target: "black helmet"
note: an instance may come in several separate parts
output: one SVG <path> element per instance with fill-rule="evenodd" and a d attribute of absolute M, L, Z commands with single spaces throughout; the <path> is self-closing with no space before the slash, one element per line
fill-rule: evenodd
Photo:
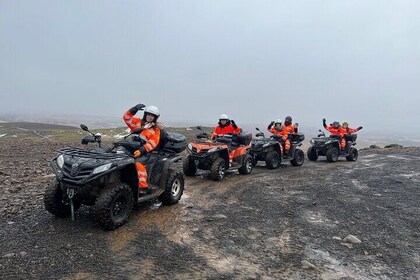
<path fill-rule="evenodd" d="M 292 117 L 291 116 L 287 116 L 285 119 L 285 125 L 289 125 L 292 124 Z"/>
<path fill-rule="evenodd" d="M 339 128 L 340 127 L 340 123 L 338 121 L 334 121 L 332 124 L 333 127 L 335 128 Z"/>

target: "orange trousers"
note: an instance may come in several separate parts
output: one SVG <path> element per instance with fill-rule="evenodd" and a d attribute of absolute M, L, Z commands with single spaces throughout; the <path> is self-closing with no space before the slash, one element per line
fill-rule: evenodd
<path fill-rule="evenodd" d="M 140 158 L 135 160 L 135 166 L 137 171 L 138 181 L 138 187 L 141 188 L 146 188 L 148 187 L 147 178 L 147 172 L 146 167 L 144 164 L 144 160 L 141 156 Z"/>
<path fill-rule="evenodd" d="M 283 136 L 282 138 L 284 142 L 284 146 L 286 151 L 289 151 L 291 146 L 290 139 L 289 140 L 287 135 Z"/>

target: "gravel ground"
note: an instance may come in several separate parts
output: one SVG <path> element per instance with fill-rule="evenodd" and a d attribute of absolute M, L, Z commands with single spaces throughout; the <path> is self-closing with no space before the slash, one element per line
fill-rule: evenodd
<path fill-rule="evenodd" d="M 42 196 L 45 186 L 51 179 L 49 161 L 59 148 L 69 143 L 39 140 L 0 140 L 0 279 L 146 279 L 152 277 L 166 279 L 387 279 L 420 279 L 420 148 L 371 149 L 361 151 L 358 162 L 340 161 L 334 164 L 308 161 L 300 168 L 286 164 L 277 170 L 269 170 L 259 164 L 251 175 L 245 176 L 232 173 L 222 182 L 212 182 L 204 172 L 186 180 L 186 190 L 179 204 L 155 209 L 149 202 L 138 205 L 128 224 L 112 232 L 103 231 L 96 223 L 89 207 L 82 207 L 76 215 L 76 221 L 55 218 L 43 209 Z M 352 235 L 358 239 L 343 240 L 347 235 Z"/>

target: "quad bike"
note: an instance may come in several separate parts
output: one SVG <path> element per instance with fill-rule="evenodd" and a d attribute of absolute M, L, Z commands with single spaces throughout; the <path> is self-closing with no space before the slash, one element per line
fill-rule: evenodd
<path fill-rule="evenodd" d="M 285 155 L 284 152 L 282 136 L 276 135 L 272 135 L 268 138 L 266 138 L 263 132 L 261 132 L 259 128 L 255 128 L 258 132 L 255 137 L 252 141 L 252 145 L 251 154 L 253 158 L 253 162 L 254 166 L 260 161 L 266 161 L 266 166 L 270 169 L 275 169 L 279 167 L 282 159 L 289 160 L 293 166 L 301 166 L 304 162 L 305 157 L 303 151 L 297 147 L 301 146 L 304 139 L 304 134 L 289 134 L 288 137 L 290 139 L 291 145 L 289 156 Z"/>
<path fill-rule="evenodd" d="M 346 140 L 346 145 L 345 149 L 340 149 L 340 136 L 336 135 L 331 135 L 328 137 L 326 137 L 325 133 L 320 130 L 319 131 L 318 137 L 315 137 L 310 140 L 312 146 L 308 148 L 307 155 L 310 161 L 316 161 L 319 156 L 326 156 L 327 162 L 336 162 L 340 156 L 345 157 L 349 161 L 356 161 L 358 158 L 358 150 L 354 147 L 356 144 L 357 134 L 349 134 L 344 136 Z"/>
<path fill-rule="evenodd" d="M 96 220 L 104 229 L 109 230 L 117 228 L 126 223 L 131 213 L 135 203 L 151 200 L 156 198 L 166 205 L 175 204 L 180 200 L 184 189 L 184 175 L 175 168 L 175 164 L 183 159 L 179 154 L 187 147 L 186 137 L 181 134 L 161 131 L 161 139 L 157 148 L 149 154 L 149 159 L 146 165 L 150 190 L 149 194 L 142 196 L 138 195 L 138 178 L 132 154 L 144 144 L 138 136 L 142 129 L 137 129 L 133 131 L 123 139 L 114 143 L 111 149 L 102 148 L 100 135 L 91 133 L 84 124 L 80 127 L 91 134 L 83 137 L 82 144 L 86 145 L 86 149 L 76 148 L 69 148 L 61 149 L 56 157 L 51 160 L 51 166 L 56 177 L 46 189 L 44 196 L 44 204 L 47 211 L 58 217 L 66 217 L 71 216 L 74 221 L 74 213 L 83 204 L 93 206 Z M 98 143 L 98 149 L 88 149 L 88 143 Z M 133 139 L 127 138 L 134 135 Z"/>
<path fill-rule="evenodd" d="M 217 136 L 215 140 L 209 140 L 209 135 L 203 131 L 201 127 L 196 127 L 202 132 L 197 135 L 197 140 L 193 141 L 188 145 L 187 150 L 189 154 L 184 158 L 183 165 L 183 171 L 186 176 L 195 176 L 197 169 L 210 170 L 212 180 L 219 181 L 226 177 L 226 171 L 238 170 L 240 174 L 251 174 L 253 167 L 252 162 L 252 158 L 250 154 L 251 148 L 249 145 L 252 137 L 251 133 L 242 132 L 237 135 L 226 134 Z"/>

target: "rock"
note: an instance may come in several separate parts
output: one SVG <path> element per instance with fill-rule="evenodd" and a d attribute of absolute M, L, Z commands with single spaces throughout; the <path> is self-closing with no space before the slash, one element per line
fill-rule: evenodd
<path fill-rule="evenodd" d="M 398 144 L 389 144 L 391 145 L 387 145 L 383 148 L 403 148 L 403 146 Z"/>
<path fill-rule="evenodd" d="M 226 216 L 222 214 L 216 214 L 218 215 L 214 215 L 213 218 L 216 219 L 227 219 L 227 216 Z"/>
<path fill-rule="evenodd" d="M 361 243 L 361 240 L 359 239 L 355 236 L 351 235 L 347 235 L 343 240 L 344 243 L 357 244 Z"/>
<path fill-rule="evenodd" d="M 310 269 L 317 270 L 317 267 L 313 264 L 308 261 L 304 260 L 302 260 L 301 263 L 303 269 Z"/>
<path fill-rule="evenodd" d="M 341 241 L 342 239 L 341 238 L 337 236 L 333 236 L 332 239 L 335 240 Z"/>
<path fill-rule="evenodd" d="M 21 257 L 25 257 L 29 254 L 25 251 L 21 251 L 20 254 Z"/>
<path fill-rule="evenodd" d="M 380 149 L 380 147 L 376 145 L 372 145 L 371 144 L 370 149 Z"/>
<path fill-rule="evenodd" d="M 3 255 L 3 258 L 11 258 L 15 256 L 15 253 L 10 253 Z"/>
<path fill-rule="evenodd" d="M 8 221 L 7 224 L 10 225 L 14 224 L 16 222 L 10 221 Z"/>
<path fill-rule="evenodd" d="M 352 249 L 353 248 L 353 244 L 347 243 L 339 243 L 344 246 L 345 246 L 350 249 Z"/>

